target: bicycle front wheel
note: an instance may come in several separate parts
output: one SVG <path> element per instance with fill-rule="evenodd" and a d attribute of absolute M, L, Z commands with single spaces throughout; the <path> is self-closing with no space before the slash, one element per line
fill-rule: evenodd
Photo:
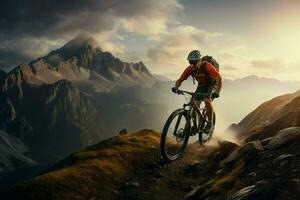
<path fill-rule="evenodd" d="M 190 128 L 190 124 L 186 114 L 186 111 L 183 109 L 178 109 L 173 112 L 169 117 L 164 125 L 161 137 L 161 143 L 160 145 L 163 158 L 168 162 L 178 159 L 183 153 L 189 139 Z"/>

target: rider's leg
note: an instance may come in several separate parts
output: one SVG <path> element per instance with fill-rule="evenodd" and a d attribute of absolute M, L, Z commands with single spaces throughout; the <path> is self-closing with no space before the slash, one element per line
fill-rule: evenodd
<path fill-rule="evenodd" d="M 209 123 L 212 124 L 213 114 L 213 109 L 212 102 L 211 98 L 205 98 L 204 100 L 206 108 L 206 114 L 208 118 Z"/>

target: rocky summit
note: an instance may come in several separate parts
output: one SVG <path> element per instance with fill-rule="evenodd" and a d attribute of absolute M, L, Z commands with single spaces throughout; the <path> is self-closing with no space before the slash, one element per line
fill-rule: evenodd
<path fill-rule="evenodd" d="M 128 87 L 136 84 L 140 84 L 150 86 L 154 83 L 154 78 L 142 62 L 134 63 L 124 62 L 114 56 L 109 52 L 102 51 L 93 37 L 87 34 L 81 34 L 60 48 L 51 52 L 47 55 L 39 58 L 27 64 L 23 64 L 17 67 L 7 75 L 10 77 L 6 84 L 13 84 L 11 82 L 24 80 L 34 85 L 46 83 L 50 84 L 62 79 L 66 79 L 75 83 L 83 90 L 84 88 L 91 87 L 95 90 L 100 91 L 107 91 L 117 86 Z"/>

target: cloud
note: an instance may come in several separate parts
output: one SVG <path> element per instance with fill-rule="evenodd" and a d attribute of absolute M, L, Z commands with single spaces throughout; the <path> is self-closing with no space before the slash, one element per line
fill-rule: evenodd
<path fill-rule="evenodd" d="M 183 70 L 183 66 L 187 65 L 186 57 L 189 52 L 194 49 L 200 49 L 200 51 L 204 50 L 207 44 L 212 40 L 220 35 L 220 33 L 214 33 L 199 29 L 192 26 L 185 26 L 181 25 L 169 30 L 162 38 L 154 47 L 148 50 L 148 58 L 147 62 L 152 66 L 156 66 L 161 73 L 167 73 L 174 70 Z"/>
<path fill-rule="evenodd" d="M 16 39 L 12 41 L 10 40 L 1 42 L 0 51 L 0 68 L 4 68 L 9 69 L 8 67 L 14 67 L 22 63 L 26 60 L 29 60 L 33 58 L 37 58 L 43 56 L 48 53 L 49 53 L 49 51 L 57 47 L 61 42 L 60 40 L 49 40 L 45 38 L 37 38 L 28 37 L 24 38 Z"/>
<path fill-rule="evenodd" d="M 96 39 L 102 50 L 107 51 L 108 51 L 119 57 L 124 55 L 126 53 L 124 52 L 125 46 L 118 42 L 119 40 L 123 40 L 123 38 L 114 30 L 110 31 L 105 31 L 95 34 L 93 34 L 94 39 Z"/>
<path fill-rule="evenodd" d="M 20 64 L 23 62 L 23 61 L 29 59 L 28 57 L 13 50 L 0 49 L 0 69 L 6 70 L 10 70 L 11 69 L 10 67 L 16 67 L 14 66 Z"/>
<path fill-rule="evenodd" d="M 41 1 L 29 0 L 17 1 L 14 0 L 2 2 L 0 8 L 0 44 L 2 51 L 8 52 L 15 50 L 14 54 L 19 54 L 20 60 L 27 58 L 29 54 L 32 59 L 37 54 L 58 45 L 52 45 L 50 41 L 65 41 L 84 31 L 96 34 L 104 34 L 109 33 L 117 35 L 122 31 L 134 33 L 149 37 L 158 37 L 159 34 L 166 31 L 168 24 L 172 24 L 176 19 L 176 12 L 183 8 L 176 0 L 165 0 L 167 1 L 151 0 L 146 1 L 134 0 L 123 1 L 121 0 L 108 0 L 104 1 L 98 0 L 45 0 Z M 118 53 L 122 53 L 122 46 L 117 42 L 120 38 L 113 37 L 106 37 L 108 41 L 101 39 L 102 45 L 107 47 L 107 49 L 114 49 L 117 53 L 117 47 L 121 47 Z M 25 47 L 23 40 L 33 40 L 32 44 L 28 42 L 27 45 L 28 49 L 25 51 L 23 47 Z M 7 57 L 8 62 L 1 61 L 0 67 L 13 62 Z M 39 48 L 34 40 L 41 42 L 48 41 Z M 4 45 L 4 43 L 9 43 L 9 45 Z"/>
<path fill-rule="evenodd" d="M 250 64 L 250 67 L 268 70 L 277 70 L 285 68 L 285 62 L 284 64 L 283 60 L 279 59 L 270 59 L 268 60 L 252 60 Z"/>
<path fill-rule="evenodd" d="M 231 65 L 223 65 L 222 68 L 222 70 L 229 71 L 234 71 L 238 70 L 238 68 Z"/>
<path fill-rule="evenodd" d="M 81 31 L 86 31 L 96 33 L 113 29 L 117 21 L 121 21 L 127 30 L 147 34 L 149 33 L 154 34 L 164 30 L 167 23 L 171 22 L 177 10 L 183 7 L 175 0 L 165 0 L 167 1 L 151 0 L 146 1 L 134 0 L 123 1 L 121 0 L 108 0 L 104 1 L 94 0 L 63 0 L 65 1 L 51 0 L 36 1 L 34 0 L 24 0 L 22 1 L 7 1 L 0 6 L 0 27 L 1 33 L 7 37 L 12 36 L 47 36 L 51 37 Z"/>
<path fill-rule="evenodd" d="M 133 17 L 128 17 L 122 20 L 120 24 L 126 31 L 140 34 L 152 37 L 162 33 L 167 32 L 167 24 L 175 24 L 177 23 L 175 14 L 179 11 L 183 10 L 183 6 L 176 1 L 172 0 L 160 1 L 151 0 L 153 1 L 137 1 L 138 5 L 136 4 L 131 7 L 139 9 L 142 8 L 142 12 L 141 12 Z M 136 13 L 136 10 L 132 11 Z"/>

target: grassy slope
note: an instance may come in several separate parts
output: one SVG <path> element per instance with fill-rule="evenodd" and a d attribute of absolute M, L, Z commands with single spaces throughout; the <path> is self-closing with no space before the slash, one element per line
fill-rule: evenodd
<path fill-rule="evenodd" d="M 87 199 L 96 196 L 109 198 L 113 198 L 115 194 L 111 193 L 111 188 L 117 187 L 121 180 L 127 176 L 129 172 L 132 172 L 135 167 L 135 163 L 147 159 L 147 152 L 150 152 L 158 148 L 159 142 L 159 134 L 150 130 L 145 130 L 128 135 L 118 136 L 90 147 L 78 153 L 75 153 L 52 168 L 50 172 L 30 180 L 22 184 L 17 185 L 10 195 L 17 194 L 15 198 L 24 199 Z"/>

